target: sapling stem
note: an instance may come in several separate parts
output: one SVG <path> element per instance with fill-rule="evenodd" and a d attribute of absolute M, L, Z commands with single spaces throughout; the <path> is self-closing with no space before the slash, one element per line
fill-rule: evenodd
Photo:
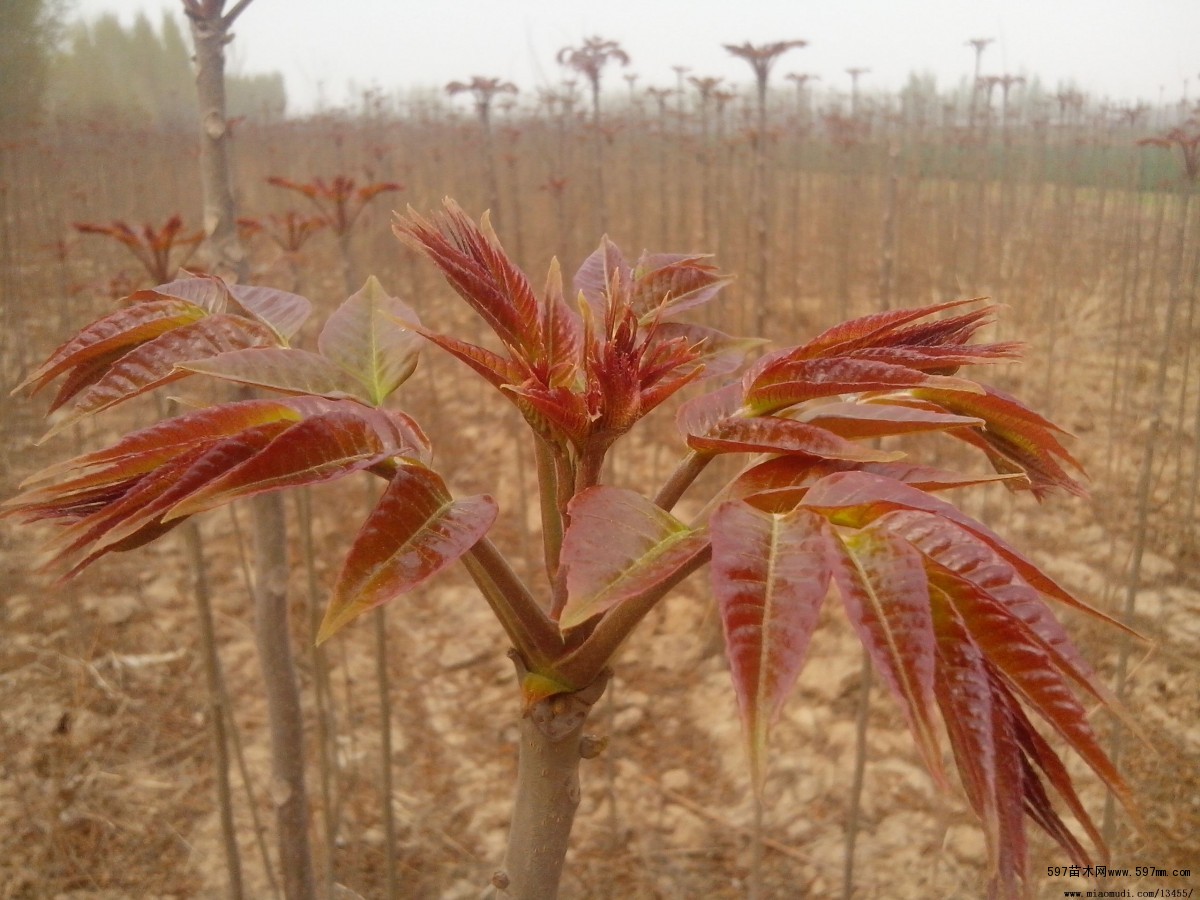
<path fill-rule="evenodd" d="M 230 764 L 226 726 L 228 697 L 224 688 L 217 648 L 211 601 L 211 592 L 199 527 L 193 520 L 183 525 L 184 542 L 193 576 L 193 592 L 200 624 L 210 707 L 211 726 L 216 769 L 219 814 L 228 878 L 230 900 L 240 900 L 244 895 L 241 862 L 233 816 L 233 805 L 230 781 Z"/>
<path fill-rule="evenodd" d="M 867 751 L 867 740 L 869 725 L 871 682 L 873 669 L 869 651 L 863 648 L 856 718 L 856 732 L 854 767 L 848 809 L 844 855 L 842 894 L 843 900 L 849 900 L 853 894 L 855 858 L 855 850 L 860 822 Z"/>
<path fill-rule="evenodd" d="M 339 801 L 335 801 L 335 792 L 337 756 L 334 740 L 337 730 L 332 707 L 333 699 L 329 665 L 325 648 L 316 643 L 322 613 L 316 572 L 311 499 L 311 492 L 306 488 L 297 492 L 297 510 L 300 527 L 301 547 L 304 561 L 309 617 L 310 658 L 312 663 L 320 782 L 323 811 L 323 832 L 325 844 L 325 890 L 327 895 L 332 895 L 335 881 L 334 857 L 337 843 Z"/>
<path fill-rule="evenodd" d="M 492 878 L 496 897 L 518 900 L 556 900 L 575 814 L 580 801 L 579 766 L 583 758 L 596 755 L 595 742 L 588 740 L 583 731 L 591 708 L 603 694 L 611 674 L 605 668 L 582 691 L 557 695 L 537 702 L 519 722 L 520 740 L 514 810 L 503 867 Z M 520 682 L 527 672 L 518 654 L 511 654 Z"/>
<path fill-rule="evenodd" d="M 552 448 L 541 438 L 535 440 L 535 455 L 538 480 L 545 566 L 548 577 L 553 578 L 558 569 L 563 533 L 563 524 L 558 501 L 557 474 Z"/>
<path fill-rule="evenodd" d="M 628 599 L 619 606 L 608 611 L 600 620 L 593 631 L 578 648 L 562 656 L 555 664 L 555 672 L 572 685 L 588 685 L 608 663 L 621 645 L 647 613 L 668 593 L 695 571 L 711 560 L 711 547 L 706 547 L 667 579 L 642 594 Z"/>
<path fill-rule="evenodd" d="M 583 453 L 576 468 L 574 488 L 574 494 L 578 494 L 590 487 L 599 484 L 606 454 L 607 446 L 602 445 L 598 447 L 588 447 Z"/>
<path fill-rule="evenodd" d="M 686 491 L 712 460 L 714 455 L 691 450 L 679 464 L 655 497 L 653 502 L 666 511 L 670 511 Z"/>
<path fill-rule="evenodd" d="M 541 608 L 506 559 L 488 539 L 483 538 L 461 559 L 500 622 L 513 645 L 533 666 L 545 666 L 560 653 L 563 643 L 558 627 Z"/>
<path fill-rule="evenodd" d="M 386 877 L 386 897 L 390 900 L 398 897 L 398 879 L 396 853 L 396 823 L 392 806 L 393 788 L 392 760 L 390 679 L 388 669 L 388 645 L 385 608 L 379 607 L 373 613 L 376 650 L 376 668 L 380 722 L 380 789 L 386 847 L 385 859 Z"/>
<path fill-rule="evenodd" d="M 271 793 L 275 799 L 284 890 L 287 900 L 308 900 L 316 895 L 308 830 L 308 802 L 304 779 L 303 730 L 298 684 L 290 644 L 287 609 L 287 557 L 285 520 L 281 497 L 268 494 L 251 500 L 255 539 L 255 635 L 263 676 L 271 735 L 273 784 Z M 223 16 L 224 2 L 186 4 L 195 46 L 196 86 L 202 126 L 200 156 L 206 234 L 217 258 L 243 280 L 248 273 L 248 262 L 238 237 L 225 92 L 225 45 L 230 41 L 230 26 L 251 1 L 241 0 Z"/>
<path fill-rule="evenodd" d="M 285 527 L 281 498 L 277 495 L 251 498 L 254 519 L 255 557 L 254 614 L 256 639 L 263 680 L 268 699 L 267 708 L 272 751 L 272 795 L 280 834 L 280 859 L 285 895 L 288 899 L 316 898 L 315 883 L 308 837 L 308 802 L 305 784 L 302 713 L 288 622 L 287 595 L 287 552 L 283 543 Z"/>
<path fill-rule="evenodd" d="M 192 576 L 192 585 L 199 623 L 210 710 L 219 817 L 227 870 L 230 900 L 240 900 L 244 895 L 241 861 L 233 812 L 227 720 L 229 713 L 229 693 L 225 690 L 213 616 L 211 591 L 201 532 L 195 520 L 184 523 L 182 527 L 183 542 Z M 175 404 L 168 401 L 160 394 L 155 396 L 157 414 L 160 419 L 168 418 Z"/>

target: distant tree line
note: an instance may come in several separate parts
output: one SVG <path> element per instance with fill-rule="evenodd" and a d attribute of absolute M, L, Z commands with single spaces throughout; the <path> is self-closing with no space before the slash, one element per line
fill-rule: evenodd
<path fill-rule="evenodd" d="M 61 9 L 57 0 L 3 0 L 0 4 L 0 123 L 28 121 L 37 117 L 47 87 L 49 66 L 60 32 Z"/>
<path fill-rule="evenodd" d="M 127 28 L 113 13 L 91 20 L 65 21 L 60 0 L 3 0 L 0 4 L 0 122 L 32 122 L 44 116 L 57 120 L 108 119 L 131 121 L 163 127 L 193 128 L 197 115 L 190 45 L 184 28 L 176 17 L 166 12 L 157 28 L 143 13 Z M 287 99 L 283 76 L 278 72 L 258 75 L 230 75 L 226 83 L 229 115 L 276 118 L 284 115 Z"/>
<path fill-rule="evenodd" d="M 134 119 L 167 127 L 191 127 L 197 118 L 190 48 L 177 18 L 165 13 L 157 30 L 143 13 L 128 29 L 111 13 L 91 21 L 71 23 L 65 30 L 65 38 L 51 65 L 46 107 L 51 116 L 63 118 L 88 118 L 104 116 Z M 281 117 L 286 109 L 286 91 L 281 73 L 248 76 L 230 75 L 226 86 L 229 115 Z"/>

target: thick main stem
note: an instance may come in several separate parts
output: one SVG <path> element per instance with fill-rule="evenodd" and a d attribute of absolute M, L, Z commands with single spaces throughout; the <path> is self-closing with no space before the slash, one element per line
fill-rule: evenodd
<path fill-rule="evenodd" d="M 602 742 L 583 734 L 590 709 L 604 692 L 610 674 L 606 669 L 592 684 L 579 692 L 554 696 L 536 703 L 520 721 L 520 740 L 515 805 L 503 867 L 491 879 L 498 898 L 514 900 L 554 900 L 557 896 L 574 818 L 580 799 L 579 767 L 582 759 L 596 756 L 603 747 Z M 526 674 L 521 660 L 514 655 L 519 680 Z"/>

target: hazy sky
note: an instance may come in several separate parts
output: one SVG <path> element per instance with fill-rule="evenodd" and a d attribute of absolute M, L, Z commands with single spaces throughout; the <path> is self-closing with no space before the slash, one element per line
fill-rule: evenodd
<path fill-rule="evenodd" d="M 311 109 L 320 94 L 331 105 L 346 102 L 348 83 L 385 88 L 440 85 L 478 75 L 503 77 L 528 91 L 560 80 L 555 51 L 593 34 L 619 41 L 633 59 L 627 70 L 605 70 L 606 88 L 626 90 L 620 71 L 638 73 L 638 87 L 675 85 L 674 65 L 688 65 L 694 75 L 719 76 L 738 86 L 752 83 L 751 68 L 722 49 L 722 44 L 804 38 L 810 46 L 787 53 L 774 68 L 773 80 L 791 71 L 818 74 L 824 87 L 849 88 L 848 66 L 869 67 L 859 89 L 899 89 L 912 71 L 933 73 L 940 88 L 951 88 L 974 69 L 974 50 L 964 44 L 970 38 L 996 38 L 983 55 L 983 74 L 1036 74 L 1051 91 L 1067 81 L 1094 95 L 1120 102 L 1178 100 L 1188 79 L 1188 98 L 1200 98 L 1200 0 L 773 0 L 329 0 L 255 0 L 238 21 L 230 51 L 235 72 L 277 71 L 285 76 L 292 111 Z M 127 23 L 142 9 L 157 23 L 163 10 L 179 11 L 180 0 L 74 0 L 75 13 L 87 17 L 114 11 Z"/>

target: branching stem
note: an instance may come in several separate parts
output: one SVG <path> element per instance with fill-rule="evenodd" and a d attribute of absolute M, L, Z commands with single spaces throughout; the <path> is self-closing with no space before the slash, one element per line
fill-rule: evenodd
<path fill-rule="evenodd" d="M 558 569 L 564 525 L 558 501 L 558 481 L 553 448 L 544 440 L 537 438 L 535 445 L 535 455 L 538 480 L 545 566 L 548 578 L 553 579 Z"/>
<path fill-rule="evenodd" d="M 655 504 L 669 512 L 686 491 L 712 460 L 714 455 L 692 450 L 684 457 L 654 499 Z"/>
<path fill-rule="evenodd" d="M 682 566 L 666 581 L 656 584 L 644 593 L 630 598 L 607 612 L 580 646 L 564 656 L 555 665 L 556 676 L 573 685 L 586 685 L 592 682 L 609 662 L 620 646 L 649 611 L 667 594 L 692 573 L 711 561 L 711 546 L 707 546 Z"/>
<path fill-rule="evenodd" d="M 461 559 L 516 648 L 530 665 L 539 668 L 547 666 L 562 651 L 563 641 L 558 628 L 537 603 L 527 587 L 496 547 L 484 537 Z"/>

